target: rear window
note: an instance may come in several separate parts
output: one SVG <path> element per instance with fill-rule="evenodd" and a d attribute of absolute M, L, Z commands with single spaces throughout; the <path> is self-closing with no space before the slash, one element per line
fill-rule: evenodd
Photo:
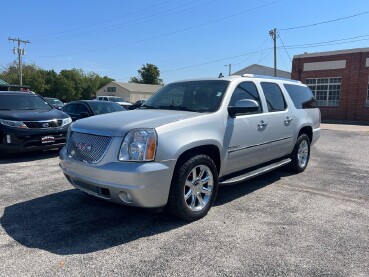
<path fill-rule="evenodd" d="M 47 102 L 40 97 L 36 95 L 30 95 L 19 93 L 19 95 L 0 95 L 0 110 L 51 110 L 52 108 Z"/>
<path fill-rule="evenodd" d="M 308 87 L 296 85 L 288 84 L 284 84 L 284 86 L 297 109 L 305 109 L 318 108 L 317 103 L 311 91 Z"/>

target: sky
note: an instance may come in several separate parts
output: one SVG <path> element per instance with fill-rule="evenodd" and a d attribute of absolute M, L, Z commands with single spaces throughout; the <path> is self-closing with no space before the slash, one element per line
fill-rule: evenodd
<path fill-rule="evenodd" d="M 132 1 L 112 0 L 98 1 L 94 0 L 32 1 L 11 0 L 2 2 L 2 26 L 0 30 L 0 70 L 18 58 L 13 53 L 14 42 L 8 42 L 8 38 L 18 38 L 31 41 L 24 46 L 26 53 L 23 57 L 25 63 L 33 63 L 44 69 L 57 71 L 75 68 L 113 78 L 117 81 L 128 82 L 130 77 L 138 76 L 137 70 L 144 64 L 151 63 L 159 68 L 164 83 L 191 78 L 216 77 L 221 73 L 227 76 L 231 63 L 231 73 L 253 64 L 258 64 L 273 67 L 273 41 L 268 31 L 277 28 L 277 67 L 282 70 L 291 71 L 291 61 L 294 55 L 317 52 L 369 47 L 369 0 L 308 0 L 262 0 L 258 1 L 238 0 L 138 0 Z"/>

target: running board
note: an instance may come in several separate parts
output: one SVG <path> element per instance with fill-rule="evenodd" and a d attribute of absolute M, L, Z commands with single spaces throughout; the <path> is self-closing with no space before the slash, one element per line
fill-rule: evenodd
<path fill-rule="evenodd" d="M 219 185 L 223 185 L 223 186 L 236 184 L 242 182 L 260 175 L 285 165 L 291 162 L 291 161 L 292 160 L 289 158 L 282 160 L 265 166 L 254 170 L 244 174 L 228 179 L 219 182 Z"/>

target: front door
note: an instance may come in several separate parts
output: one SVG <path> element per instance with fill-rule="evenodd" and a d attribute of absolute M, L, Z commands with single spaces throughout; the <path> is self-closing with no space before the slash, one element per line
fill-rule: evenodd
<path fill-rule="evenodd" d="M 222 172 L 226 175 L 259 164 L 268 160 L 267 152 L 268 152 L 269 135 L 268 114 L 263 112 L 262 106 L 257 88 L 253 82 L 248 81 L 239 84 L 233 93 L 229 106 L 233 106 L 238 100 L 245 99 L 251 99 L 257 101 L 259 104 L 259 109 L 257 112 L 250 114 L 239 115 L 234 118 L 229 117 L 228 116 L 224 141 L 224 145 L 228 146 L 224 171 Z"/>

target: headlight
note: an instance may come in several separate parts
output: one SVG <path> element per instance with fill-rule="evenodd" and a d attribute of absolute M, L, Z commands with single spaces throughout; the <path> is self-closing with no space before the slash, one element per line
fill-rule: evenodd
<path fill-rule="evenodd" d="M 69 117 L 62 120 L 62 126 L 64 126 L 71 123 L 72 121 L 73 120 Z"/>
<path fill-rule="evenodd" d="M 124 139 L 120 149 L 119 158 L 120 161 L 152 161 L 155 159 L 155 155 L 157 142 L 157 137 L 156 133 L 154 129 L 135 129 L 128 132 Z"/>
<path fill-rule="evenodd" d="M 21 128 L 29 128 L 21 121 L 16 121 L 6 120 L 0 119 L 0 124 L 10 127 Z"/>

